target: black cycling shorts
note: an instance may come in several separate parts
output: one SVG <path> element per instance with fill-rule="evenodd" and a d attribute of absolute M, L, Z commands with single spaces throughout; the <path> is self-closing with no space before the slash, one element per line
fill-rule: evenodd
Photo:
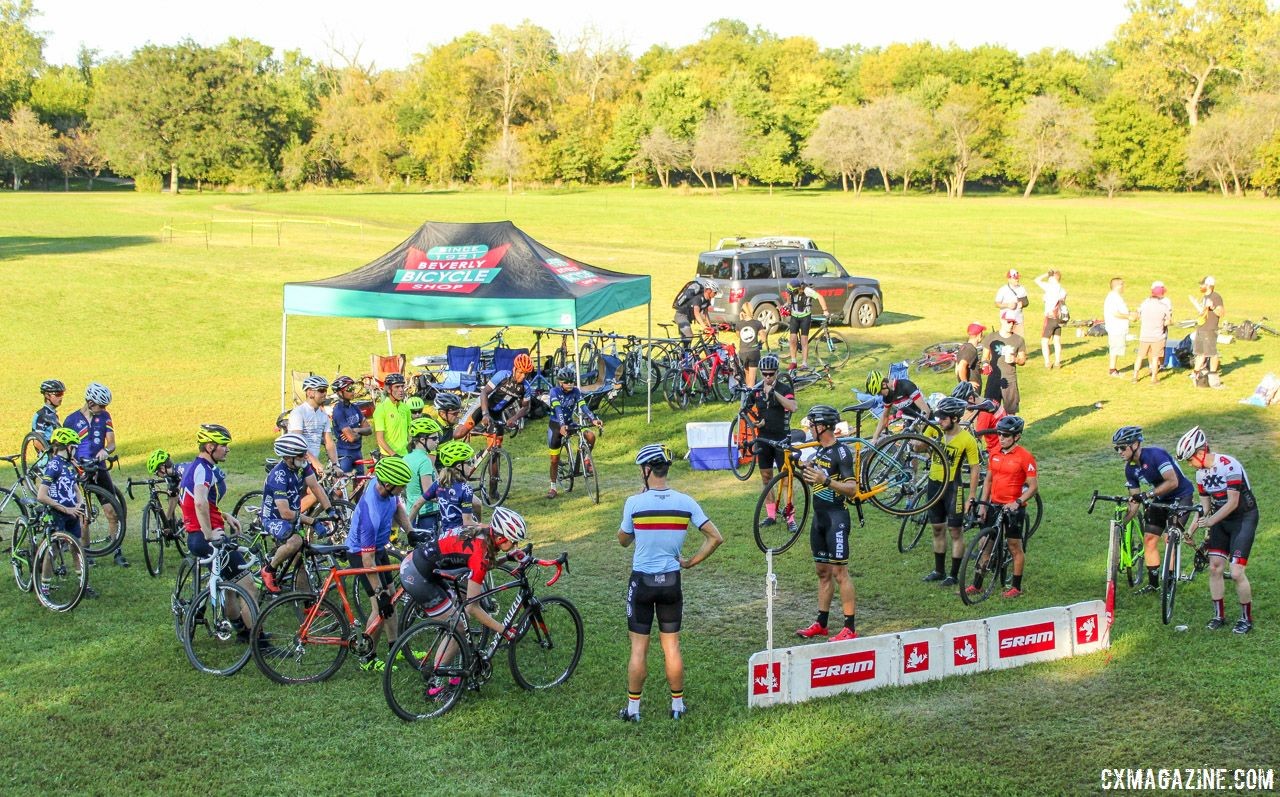
<path fill-rule="evenodd" d="M 449 611 L 453 605 L 451 592 L 433 578 L 425 576 L 421 573 L 411 554 L 402 564 L 400 570 L 401 584 L 405 591 L 428 617 L 436 617 Z"/>
<path fill-rule="evenodd" d="M 811 328 L 813 319 L 812 315 L 808 315 L 800 317 L 791 314 L 788 323 L 789 333 L 808 337 Z"/>
<path fill-rule="evenodd" d="M 366 566 L 363 562 L 362 554 L 348 552 L 347 557 L 350 568 L 362 568 Z M 375 566 L 383 566 L 392 564 L 385 549 L 375 552 Z M 358 579 L 366 594 L 371 596 L 375 591 L 370 582 L 368 576 L 361 574 Z M 388 583 L 392 580 L 388 573 L 377 573 L 372 575 L 377 577 L 384 583 Z"/>
<path fill-rule="evenodd" d="M 960 504 L 961 492 L 958 488 L 958 482 L 954 480 L 945 483 L 930 479 L 927 494 L 930 499 L 942 492 L 942 498 L 932 505 L 928 511 L 928 522 L 932 524 L 944 524 L 951 528 L 961 528 L 964 524 L 964 513 L 963 508 Z"/>
<path fill-rule="evenodd" d="M 1006 530 L 1006 539 L 1022 540 L 1027 523 L 1027 516 L 1025 508 L 1020 508 L 1011 514 Z M 988 507 L 987 512 L 987 525 L 983 527 L 983 533 L 992 533 L 994 529 L 994 520 L 1000 510 Z"/>
<path fill-rule="evenodd" d="M 757 466 L 763 469 L 772 469 L 781 468 L 784 461 L 784 450 L 773 446 L 758 439 L 753 443 Z"/>
<path fill-rule="evenodd" d="M 742 349 L 738 353 L 738 357 L 741 364 L 744 368 L 753 367 L 757 367 L 761 356 L 761 350 L 758 348 L 747 351 Z"/>
<path fill-rule="evenodd" d="M 1221 521 L 1210 529 L 1207 544 L 1207 553 L 1211 556 L 1219 556 L 1226 559 L 1232 564 L 1247 565 L 1248 560 L 1259 520 L 1259 514 L 1256 506 L 1250 510 L 1237 511 Z"/>
<path fill-rule="evenodd" d="M 811 522 L 810 537 L 812 553 L 815 563 L 826 564 L 846 564 L 849 557 L 850 516 L 847 508 L 821 507 L 815 501 Z"/>
<path fill-rule="evenodd" d="M 649 635 L 656 614 L 660 633 L 675 633 L 680 631 L 682 618 L 683 602 L 680 570 L 654 574 L 632 571 L 627 592 L 627 609 L 628 627 L 631 632 Z"/>
<path fill-rule="evenodd" d="M 1152 507 L 1146 509 L 1145 515 L 1147 528 L 1145 532 L 1158 534 L 1162 533 L 1169 519 L 1170 510 L 1160 507 Z M 1192 493 L 1184 496 L 1167 499 L 1162 498 L 1159 500 L 1175 503 L 1179 506 L 1190 506 L 1192 502 Z M 1180 529 L 1185 526 L 1185 514 L 1178 519 L 1177 525 Z"/>

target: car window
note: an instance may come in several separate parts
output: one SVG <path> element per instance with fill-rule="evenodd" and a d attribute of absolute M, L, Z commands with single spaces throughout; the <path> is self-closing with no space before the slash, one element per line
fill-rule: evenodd
<path fill-rule="evenodd" d="M 796 277 L 800 276 L 800 259 L 798 255 L 780 255 L 778 258 L 780 273 L 780 278 L 784 279 Z"/>
<path fill-rule="evenodd" d="M 733 260 L 731 256 L 724 257 L 712 256 L 704 256 L 699 258 L 697 269 L 697 276 L 718 279 L 731 279 L 733 274 Z"/>
<path fill-rule="evenodd" d="M 806 273 L 810 276 L 816 277 L 827 276 L 838 276 L 837 269 L 832 259 L 824 256 L 804 256 Z"/>
<path fill-rule="evenodd" d="M 761 256 L 745 256 L 740 258 L 743 276 L 744 279 L 765 279 L 772 278 L 772 272 L 771 257 L 767 255 Z"/>

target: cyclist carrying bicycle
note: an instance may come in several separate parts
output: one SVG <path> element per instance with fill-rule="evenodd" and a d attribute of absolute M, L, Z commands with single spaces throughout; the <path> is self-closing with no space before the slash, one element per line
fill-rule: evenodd
<path fill-rule="evenodd" d="M 931 411 L 922 393 L 915 383 L 906 379 L 887 379 L 882 371 L 872 370 L 867 376 L 865 387 L 868 394 L 880 396 L 885 406 L 879 418 L 872 439 L 876 440 L 884 433 L 892 419 L 899 414 L 922 418 L 928 418 Z"/>
<path fill-rule="evenodd" d="M 441 391 L 436 393 L 433 402 L 436 418 L 442 430 L 441 440 L 449 440 L 455 437 L 454 431 L 462 412 L 461 400 L 457 394 Z"/>
<path fill-rule="evenodd" d="M 37 410 L 32 419 L 31 430 L 41 435 L 45 442 L 49 442 L 53 430 L 62 426 L 58 414 L 58 410 L 62 403 L 65 392 L 65 386 L 60 380 L 50 379 L 42 382 L 39 388 L 43 398 L 43 405 Z"/>
<path fill-rule="evenodd" d="M 1259 520 L 1257 502 L 1243 465 L 1233 457 L 1210 450 L 1206 435 L 1200 427 L 1196 425 L 1179 440 L 1176 450 L 1177 457 L 1196 468 L 1196 485 L 1204 511 L 1197 522 L 1197 527 L 1206 529 L 1208 534 L 1207 551 L 1210 560 L 1209 573 L 1210 594 L 1214 604 L 1214 615 L 1207 625 L 1208 630 L 1216 630 L 1224 625 L 1224 570 L 1229 561 L 1242 614 L 1232 629 L 1237 634 L 1247 634 L 1253 630 L 1252 597 L 1251 586 L 1246 574 L 1246 568 Z"/>
<path fill-rule="evenodd" d="M 336 461 L 338 467 L 345 475 L 364 474 L 364 466 L 356 463 L 363 458 L 362 439 L 372 434 L 372 427 L 354 401 L 356 381 L 348 376 L 340 375 L 334 381 L 331 386 L 338 399 L 332 407 L 330 433 L 334 441 L 338 457 Z"/>
<path fill-rule="evenodd" d="M 51 525 L 55 531 L 62 531 L 81 541 L 83 546 L 88 546 L 87 509 L 79 491 L 77 471 L 71 461 L 71 453 L 74 447 L 79 444 L 80 438 L 76 431 L 59 425 L 50 432 L 50 455 L 45 461 L 37 489 L 37 501 L 50 509 Z M 98 597 L 98 593 L 86 585 L 84 596 L 92 598 Z M 84 570 L 83 563 L 77 562 L 77 566 Z"/>
<path fill-rule="evenodd" d="M 948 396 L 939 401 L 933 415 L 941 432 L 932 427 L 924 427 L 923 436 L 936 439 L 943 444 L 951 475 L 947 482 L 943 482 L 943 463 L 934 457 L 930 465 L 928 495 L 930 500 L 941 492 L 944 496 L 929 508 L 928 517 L 933 533 L 934 569 L 923 578 L 925 582 L 940 582 L 939 587 L 956 586 L 964 553 L 963 527 L 966 507 L 962 506 L 960 499 L 963 464 L 968 464 L 970 505 L 978 494 L 980 471 L 980 459 L 977 441 L 971 433 L 960 425 L 960 419 L 969 407 L 962 399 Z M 952 551 L 949 571 L 944 571 L 945 549 L 944 530 L 950 533 Z"/>
<path fill-rule="evenodd" d="M 825 316 L 829 313 L 825 299 L 820 293 L 803 281 L 793 279 L 785 286 L 786 296 L 782 309 L 788 318 L 790 361 L 788 369 L 793 370 L 797 367 L 797 346 L 801 352 L 802 366 L 808 368 L 808 338 L 812 324 L 812 305 L 814 300 L 818 301 Z"/>
<path fill-rule="evenodd" d="M 264 483 L 261 517 L 264 529 L 275 539 L 277 546 L 269 562 L 262 568 L 261 575 L 264 588 L 272 594 L 281 591 L 276 579 L 277 569 L 291 560 L 303 547 L 305 526 L 312 526 L 318 535 L 324 536 L 330 533 L 331 527 L 318 518 L 302 514 L 301 507 L 304 493 L 309 493 L 332 517 L 333 509 L 329 497 L 319 485 L 317 474 L 308 457 L 307 440 L 301 434 L 287 433 L 276 440 L 273 445 L 274 452 L 280 459 L 269 472 Z M 308 589 L 304 582 L 298 589 Z M 300 570 L 304 580 L 306 570 Z"/>
<path fill-rule="evenodd" d="M 398 525 L 408 537 L 414 532 L 401 499 L 405 487 L 412 478 L 412 471 L 402 458 L 395 456 L 385 456 L 375 464 L 373 481 L 363 492 L 351 517 L 350 528 L 346 542 L 349 563 L 352 568 L 371 568 L 390 564 L 387 548 L 390 542 L 393 524 Z M 390 619 L 395 612 L 391 597 L 391 579 L 384 572 L 358 576 L 361 587 L 374 600 L 383 619 Z M 394 623 L 379 624 L 371 640 L 369 652 L 360 661 L 363 670 L 378 669 L 376 652 L 378 638 L 383 627 L 388 627 L 389 644 L 395 641 Z"/>
<path fill-rule="evenodd" d="M 790 415 L 798 409 L 791 381 L 779 375 L 780 361 L 776 355 L 767 354 L 760 358 L 761 382 L 753 388 L 750 399 L 754 407 L 755 424 L 759 431 L 759 436 L 773 440 L 791 440 Z M 756 462 L 765 486 L 773 478 L 774 468 L 781 468 L 785 455 L 784 451 L 757 439 L 754 443 Z M 766 499 L 766 518 L 761 521 L 762 527 L 777 524 L 777 498 L 775 494 Z M 788 524 L 794 523 L 794 519 L 786 518 Z"/>
<path fill-rule="evenodd" d="M 1194 489 L 1192 483 L 1182 472 L 1172 456 L 1164 449 L 1143 444 L 1144 437 L 1142 428 L 1137 426 L 1123 426 L 1114 433 L 1112 440 L 1114 450 L 1125 462 L 1125 480 L 1131 499 L 1122 525 L 1129 523 L 1140 511 L 1144 502 L 1154 499 L 1183 506 L 1191 506 Z M 1169 520 L 1169 509 L 1151 506 L 1147 508 L 1144 532 L 1144 557 L 1149 583 L 1138 590 L 1138 594 L 1155 593 L 1159 587 L 1160 559 L 1157 543 Z M 1153 489 L 1145 493 L 1140 490 L 1143 480 Z M 1180 528 L 1182 520 L 1180 516 L 1177 521 Z"/>
<path fill-rule="evenodd" d="M 561 452 L 570 433 L 569 425 L 579 416 L 597 428 L 603 428 L 603 421 L 593 414 L 587 405 L 582 391 L 577 386 L 578 373 L 572 365 L 565 365 L 558 370 L 556 376 L 557 384 L 551 389 L 549 399 L 551 409 L 548 419 L 547 443 L 550 461 L 550 485 L 546 498 L 555 499 L 559 489 L 558 477 Z M 588 450 L 593 450 L 597 437 L 593 431 L 585 431 Z M 586 468 L 593 467 L 588 459 Z"/>
<path fill-rule="evenodd" d="M 1026 424 L 1020 416 L 1010 415 L 999 420 L 995 427 L 1000 449 L 989 457 L 987 477 L 983 485 L 981 502 L 977 507 L 977 516 L 980 523 L 995 522 L 995 517 L 988 517 L 988 502 L 1012 514 L 1006 533 L 1006 541 L 1013 560 L 1012 586 L 1001 595 L 1006 598 L 1021 597 L 1025 558 L 1023 543 L 1023 533 L 1026 518 L 1025 507 L 1038 490 L 1037 464 L 1033 455 L 1019 444 Z M 973 594 L 980 592 L 982 575 L 978 575 L 978 582 L 966 587 L 966 592 Z M 992 526 L 984 525 L 984 534 Z M 1000 551 L 992 555 L 1003 555 Z"/>
<path fill-rule="evenodd" d="M 85 390 L 85 406 L 68 415 L 61 425 L 72 429 L 79 435 L 79 442 L 74 452 L 75 459 L 83 464 L 89 463 L 99 466 L 87 471 L 87 482 L 102 488 L 110 495 L 118 495 L 106 466 L 106 460 L 115 453 L 116 446 L 115 435 L 111 416 L 107 409 L 112 399 L 112 393 L 106 386 L 92 381 Z M 103 504 L 103 512 L 107 518 L 110 534 L 114 539 L 121 521 L 110 505 Z M 115 565 L 126 568 L 130 565 L 123 553 L 123 534 L 114 554 Z"/>
<path fill-rule="evenodd" d="M 427 499 L 424 495 L 436 481 L 436 469 L 433 456 L 441 438 L 442 430 L 438 422 L 428 417 L 414 419 L 409 425 L 411 452 L 404 458 L 413 475 L 405 489 L 405 503 L 408 508 L 408 516 L 414 528 L 428 535 L 435 535 L 439 516 L 439 508 L 436 501 Z M 417 542 L 416 537 L 411 536 L 411 540 Z"/>
<path fill-rule="evenodd" d="M 857 638 L 855 623 L 856 599 L 855 587 L 848 570 L 850 518 L 845 499 L 854 495 L 859 487 L 853 469 L 853 454 L 846 445 L 837 439 L 835 427 L 841 421 L 839 411 L 832 406 L 819 404 L 812 407 L 806 415 L 815 438 L 820 446 L 815 455 L 803 466 L 802 479 L 814 487 L 810 537 L 811 548 L 818 578 L 818 613 L 814 623 L 795 632 L 802 638 L 827 636 L 830 605 L 838 584 L 844 619 L 843 627 L 830 641 L 843 641 Z"/>
<path fill-rule="evenodd" d="M 439 510 L 438 534 L 448 533 L 466 525 L 478 525 L 480 517 L 480 501 L 468 481 L 475 451 L 468 443 L 460 440 L 450 440 L 439 446 L 437 456 L 440 467 L 436 480 L 424 493 L 424 499 L 437 501 Z"/>

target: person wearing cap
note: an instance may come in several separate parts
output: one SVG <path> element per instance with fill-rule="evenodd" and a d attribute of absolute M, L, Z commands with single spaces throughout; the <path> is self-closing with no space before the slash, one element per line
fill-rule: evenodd
<path fill-rule="evenodd" d="M 1215 290 L 1216 280 L 1211 276 L 1205 276 L 1201 281 L 1199 286 L 1200 298 L 1191 297 L 1191 301 L 1198 311 L 1198 323 L 1193 338 L 1194 370 L 1191 376 L 1194 384 L 1199 385 L 1202 379 L 1207 379 L 1209 387 L 1219 389 L 1223 387 L 1219 374 L 1220 361 L 1217 348 L 1217 339 L 1219 326 L 1223 311 L 1222 297 Z"/>
<path fill-rule="evenodd" d="M 1020 395 L 1017 380 L 1017 367 L 1026 363 L 1027 354 L 1025 340 L 1015 331 L 1017 315 L 1012 310 L 1004 310 L 1001 315 L 1001 325 L 999 330 L 988 335 L 982 342 L 982 373 L 988 377 L 983 396 L 1001 403 L 1006 413 L 1012 415 L 1018 413 L 1020 406 Z"/>
<path fill-rule="evenodd" d="M 1027 291 L 1020 283 L 1020 272 L 1015 268 L 1011 268 L 1006 272 L 1007 283 L 997 291 L 995 298 L 995 305 L 1002 315 L 1006 312 L 1012 313 L 1014 317 L 1012 332 L 1020 337 L 1023 333 L 1024 310 L 1029 304 L 1029 297 Z"/>
<path fill-rule="evenodd" d="M 1044 310 L 1041 343 L 1043 361 L 1046 369 L 1061 367 L 1061 334 L 1064 312 L 1066 305 L 1067 292 L 1061 283 L 1061 270 L 1051 269 L 1045 273 L 1035 278 L 1035 283 L 1044 293 Z M 1054 356 L 1052 364 L 1049 357 L 1050 340 L 1053 344 Z"/>
<path fill-rule="evenodd" d="M 408 427 L 412 419 L 412 413 L 406 402 L 406 384 L 404 376 L 398 373 L 388 374 L 384 383 L 387 396 L 376 406 L 371 420 L 377 446 L 382 455 L 406 456 L 408 449 L 409 438 Z"/>
<path fill-rule="evenodd" d="M 1103 324 L 1107 334 L 1109 362 L 1109 375 L 1113 377 L 1123 376 L 1117 367 L 1120 357 L 1125 354 L 1127 347 L 1127 337 L 1132 315 L 1123 297 L 1124 280 L 1118 276 L 1110 280 L 1110 291 L 1105 298 L 1103 306 Z"/>
<path fill-rule="evenodd" d="M 1172 306 L 1165 296 L 1165 286 L 1161 281 L 1157 281 L 1152 283 L 1150 296 L 1142 302 L 1137 311 L 1139 323 L 1139 343 L 1133 370 L 1133 382 L 1138 383 L 1142 359 L 1146 357 L 1149 364 L 1152 385 L 1157 384 L 1159 368 L 1164 357 L 1168 328 L 1172 320 Z"/>
<path fill-rule="evenodd" d="M 961 345 L 956 354 L 955 374 L 958 382 L 971 382 L 979 391 L 981 388 L 981 372 L 980 368 L 981 358 L 980 348 L 983 334 L 986 330 L 985 326 L 974 321 L 968 325 L 967 330 L 968 340 Z"/>

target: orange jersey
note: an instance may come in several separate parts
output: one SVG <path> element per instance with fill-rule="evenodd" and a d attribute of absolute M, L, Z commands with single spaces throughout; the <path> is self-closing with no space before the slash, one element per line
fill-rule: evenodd
<path fill-rule="evenodd" d="M 1008 504 L 1020 499 L 1027 479 L 1037 475 L 1036 462 L 1032 454 L 1021 446 L 1016 446 L 1007 453 L 998 451 L 990 455 L 988 466 L 991 482 L 990 502 L 1001 504 Z"/>

